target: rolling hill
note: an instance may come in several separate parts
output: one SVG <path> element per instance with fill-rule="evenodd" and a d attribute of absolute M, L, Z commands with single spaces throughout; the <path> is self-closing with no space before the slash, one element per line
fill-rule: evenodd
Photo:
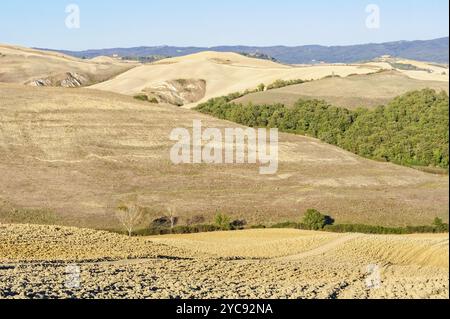
<path fill-rule="evenodd" d="M 343 76 L 354 74 L 365 74 L 375 72 L 380 69 L 378 66 L 350 65 L 289 66 L 276 63 L 271 61 L 251 58 L 234 53 L 203 52 L 192 55 L 168 59 L 140 66 L 126 72 L 108 81 L 94 85 L 90 88 L 130 95 L 146 93 L 151 94 L 163 87 L 172 87 L 170 81 L 197 81 L 201 80 L 206 82 L 206 88 L 203 95 L 198 96 L 198 100 L 187 102 L 185 106 L 189 108 L 210 98 L 248 90 L 252 90 L 262 83 L 268 85 L 279 79 L 287 80 L 296 79 L 319 79 L 333 74 Z"/>
<path fill-rule="evenodd" d="M 384 105 L 388 103 L 398 96 L 411 91 L 427 88 L 448 92 L 448 82 L 440 81 L 435 81 L 419 80 L 411 78 L 397 70 L 391 70 L 378 73 L 366 75 L 355 75 L 344 78 L 338 77 L 333 77 L 301 84 L 288 86 L 282 88 L 264 91 L 250 94 L 236 100 L 235 103 L 273 104 L 280 103 L 290 106 L 294 105 L 299 99 L 317 99 L 324 100 L 333 105 L 353 109 L 360 107 L 364 107 L 371 108 L 380 105 Z"/>
<path fill-rule="evenodd" d="M 430 224 L 436 216 L 448 221 L 448 177 L 435 175 L 391 164 L 367 160 L 312 138 L 280 133 L 278 175 L 259 175 L 259 165 L 174 165 L 169 159 L 170 150 L 174 143 L 169 138 L 171 130 L 179 127 L 192 128 L 192 120 L 202 120 L 205 127 L 227 128 L 240 126 L 186 109 L 137 101 L 131 97 L 92 89 L 36 88 L 12 84 L 0 84 L 0 222 L 44 223 L 105 228 L 118 228 L 114 212 L 118 202 L 131 195 L 138 195 L 140 203 L 150 211 L 145 227 L 154 218 L 164 215 L 168 205 L 174 206 L 183 224 L 188 218 L 201 214 L 210 222 L 218 210 L 236 218 L 244 218 L 251 224 L 298 220 L 307 208 L 316 208 L 331 215 L 340 223 L 363 223 L 387 225 Z M 215 62 L 211 64 L 221 70 L 222 65 Z"/>
<path fill-rule="evenodd" d="M 55 52 L 41 51 L 16 46 L 0 45 L 0 82 L 7 83 L 15 83 L 36 86 L 51 86 L 74 87 L 86 86 L 109 79 L 137 65 L 133 63 L 127 63 L 107 57 L 98 57 L 92 60 L 83 60 Z"/>

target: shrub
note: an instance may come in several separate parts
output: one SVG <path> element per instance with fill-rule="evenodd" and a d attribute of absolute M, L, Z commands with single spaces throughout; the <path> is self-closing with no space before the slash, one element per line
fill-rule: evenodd
<path fill-rule="evenodd" d="M 140 229 L 133 232 L 133 235 L 138 236 L 152 236 L 159 235 L 178 234 L 182 234 L 199 233 L 219 231 L 223 229 L 215 225 L 202 224 L 200 225 L 196 225 L 190 226 L 186 225 L 182 226 L 175 226 L 174 228 L 166 227 L 154 227 L 154 226 L 143 229 Z"/>
<path fill-rule="evenodd" d="M 159 104 L 159 102 L 157 98 L 156 97 L 152 97 L 150 98 L 145 94 L 139 94 L 134 96 L 134 99 L 138 100 L 155 104 Z"/>
<path fill-rule="evenodd" d="M 440 218 L 436 217 L 434 220 L 433 224 L 433 228 L 434 226 L 438 232 L 448 232 L 449 228 L 449 225 L 442 222 L 444 221 Z"/>
<path fill-rule="evenodd" d="M 271 226 L 271 228 L 278 228 L 282 229 L 289 228 L 298 229 L 299 227 L 299 223 L 291 222 L 281 222 L 283 223 L 278 223 L 274 225 Z"/>
<path fill-rule="evenodd" d="M 338 225 L 325 225 L 324 230 L 329 232 L 344 233 L 354 233 L 375 234 L 406 234 L 407 232 L 405 228 L 389 228 L 380 226 L 376 226 L 357 224 L 342 224 Z"/>
<path fill-rule="evenodd" d="M 135 95 L 134 98 L 134 99 L 147 102 L 149 101 L 148 96 L 144 94 L 137 94 L 139 95 Z"/>
<path fill-rule="evenodd" d="M 221 228 L 215 225 L 206 224 L 202 224 L 194 226 L 193 227 L 194 231 L 199 233 L 202 232 L 212 232 L 221 230 Z"/>
<path fill-rule="evenodd" d="M 171 217 L 164 216 L 162 217 L 161 217 L 152 221 L 151 226 L 151 227 L 156 228 L 166 228 L 164 227 L 170 228 L 172 224 L 170 218 Z"/>
<path fill-rule="evenodd" d="M 245 229 L 243 228 L 247 225 L 247 221 L 245 220 L 235 220 L 230 223 L 231 228 L 235 230 L 237 229 L 240 230 Z"/>
<path fill-rule="evenodd" d="M 136 236 L 147 236 L 164 235 L 171 234 L 171 230 L 170 228 L 154 227 L 147 227 L 149 228 L 141 229 L 140 229 L 133 231 L 133 235 Z"/>
<path fill-rule="evenodd" d="M 224 214 L 220 213 L 216 215 L 215 220 L 215 224 L 223 230 L 230 230 L 231 228 L 230 217 Z"/>
<path fill-rule="evenodd" d="M 349 224 L 327 225 L 324 226 L 323 231 L 338 233 L 352 233 L 375 234 L 389 234 L 398 235 L 424 233 L 449 233 L 448 224 L 441 223 L 443 224 L 439 227 L 433 225 L 398 227 L 388 227 L 359 224 Z M 201 224 L 197 225 L 193 225 L 177 226 L 172 229 L 168 227 L 151 227 L 134 231 L 132 235 L 141 236 L 163 235 L 172 234 L 180 234 L 199 233 L 220 231 L 224 230 L 222 226 L 207 224 Z M 286 222 L 273 225 L 269 228 L 298 229 L 310 230 L 309 226 L 302 223 L 289 222 Z M 264 225 L 252 225 L 250 229 L 263 229 L 268 228 Z M 231 227 L 227 230 L 234 230 Z"/>
<path fill-rule="evenodd" d="M 257 91 L 262 92 L 264 91 L 266 87 L 265 84 L 262 83 L 258 85 L 257 90 Z"/>
<path fill-rule="evenodd" d="M 292 85 L 301 84 L 302 84 L 308 81 L 299 79 L 295 80 L 284 80 L 278 79 L 280 80 L 277 80 L 273 83 L 267 86 L 267 88 L 268 90 L 280 88 Z"/>
<path fill-rule="evenodd" d="M 329 232 L 344 233 L 353 233 L 376 234 L 394 234 L 399 235 L 404 234 L 427 233 L 443 233 L 448 232 L 448 225 L 444 223 L 441 227 L 437 227 L 433 225 L 418 226 L 396 227 L 386 227 L 369 225 L 357 224 L 342 224 L 338 225 L 328 225 L 324 227 L 324 230 Z"/>
<path fill-rule="evenodd" d="M 186 234 L 193 233 L 195 232 L 193 228 L 194 227 L 188 226 L 176 226 L 171 229 L 171 233 L 174 234 Z"/>
<path fill-rule="evenodd" d="M 262 224 L 257 224 L 259 225 L 254 225 L 250 226 L 250 229 L 264 229 L 268 228 L 266 226 Z"/>

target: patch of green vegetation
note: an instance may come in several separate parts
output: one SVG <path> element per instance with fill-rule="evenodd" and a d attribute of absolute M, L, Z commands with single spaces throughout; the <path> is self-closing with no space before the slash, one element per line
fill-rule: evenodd
<path fill-rule="evenodd" d="M 268 227 L 262 224 L 257 224 L 259 225 L 252 225 L 248 228 L 253 229 L 265 229 Z"/>
<path fill-rule="evenodd" d="M 140 101 L 149 102 L 148 96 L 144 94 L 137 94 L 139 95 L 135 95 L 134 98 L 135 99 Z"/>
<path fill-rule="evenodd" d="M 308 230 L 312 230 L 317 231 L 322 230 L 328 225 L 332 225 L 335 221 L 329 216 L 325 215 L 314 209 L 308 209 L 304 215 L 302 220 L 300 223 L 294 222 L 289 222 L 291 221 L 276 224 L 271 226 L 271 228 L 282 228 Z"/>
<path fill-rule="evenodd" d="M 155 98 L 157 97 L 153 97 L 149 98 L 146 94 L 139 94 L 134 96 L 134 99 L 141 101 L 147 102 L 155 104 L 157 104 L 160 102 Z"/>
<path fill-rule="evenodd" d="M 231 93 L 226 96 L 222 97 L 220 97 L 220 99 L 224 99 L 227 103 L 253 93 L 263 92 L 261 91 L 276 89 L 292 85 L 302 84 L 307 82 L 311 82 L 308 80 L 303 80 L 299 79 L 295 80 L 284 80 L 278 79 L 280 80 L 277 80 L 273 83 L 266 86 L 266 85 L 262 83 L 258 85 L 259 86 L 252 90 L 246 90 L 242 92 L 237 92 Z"/>
<path fill-rule="evenodd" d="M 152 227 L 140 229 L 133 232 L 133 236 L 151 236 L 160 235 L 177 234 L 181 234 L 202 233 L 209 232 L 222 231 L 223 229 L 216 225 L 204 224 L 199 225 L 195 225 L 175 226 L 174 228 L 164 227 Z"/>
<path fill-rule="evenodd" d="M 329 217 L 322 214 L 318 211 L 314 209 L 310 209 L 305 213 L 302 224 L 306 226 L 308 230 L 320 230 L 324 228 L 327 224 L 332 223 L 328 221 L 331 219 Z"/>
<path fill-rule="evenodd" d="M 305 214 L 301 223 L 291 222 L 286 222 L 273 225 L 271 228 L 283 228 L 320 231 L 340 233 L 352 233 L 375 234 L 406 234 L 429 233 L 449 233 L 449 225 L 445 223 L 439 218 L 436 217 L 432 225 L 399 227 L 388 227 L 359 224 L 338 224 L 334 225 L 334 220 L 329 216 L 325 215 L 314 209 L 309 209 Z"/>
<path fill-rule="evenodd" d="M 358 224 L 341 224 L 337 225 L 328 225 L 324 227 L 324 231 L 330 232 L 343 233 L 352 233 L 375 234 L 399 234 L 397 235 L 406 234 L 431 233 L 448 233 L 448 224 L 444 224 L 440 226 L 431 225 L 419 226 L 395 227 L 387 227 L 377 226 Z"/>
<path fill-rule="evenodd" d="M 166 56 L 156 55 L 152 55 L 148 56 L 125 56 L 121 57 L 121 60 L 130 61 L 137 61 L 143 63 L 150 63 L 154 62 L 167 58 Z"/>
<path fill-rule="evenodd" d="M 280 80 L 277 80 L 273 83 L 267 86 L 267 88 L 268 90 L 281 88 L 284 87 L 292 85 L 302 84 L 310 81 L 300 80 L 302 79 L 292 80 L 284 80 L 278 79 Z"/>
<path fill-rule="evenodd" d="M 351 233 L 374 234 L 391 234 L 398 235 L 428 233 L 449 233 L 449 225 L 443 222 L 441 218 L 436 218 L 431 225 L 398 227 L 387 227 L 374 225 L 356 224 L 334 224 L 334 220 L 329 216 L 325 215 L 314 209 L 309 209 L 305 214 L 301 222 L 293 222 L 289 221 L 268 226 L 262 224 L 246 226 L 245 220 L 236 220 L 232 222 L 229 216 L 222 214 L 217 214 L 215 218 L 215 224 L 179 225 L 181 226 L 170 227 L 166 225 L 160 225 L 152 224 L 152 226 L 136 230 L 132 232 L 132 236 L 149 236 L 175 234 L 186 234 L 225 231 L 233 231 L 245 229 L 263 229 L 267 228 L 278 229 L 287 229 L 310 230 L 337 233 Z M 123 234 L 129 234 L 121 230 L 116 232 Z"/>
<path fill-rule="evenodd" d="M 266 88 L 265 84 L 262 83 L 258 85 L 257 90 L 258 92 L 262 92 L 265 91 Z"/>
<path fill-rule="evenodd" d="M 392 67 L 399 70 L 412 71 L 430 71 L 426 69 L 419 68 L 411 64 L 401 63 L 390 63 Z"/>
<path fill-rule="evenodd" d="M 360 109 L 353 111 L 346 109 L 332 106 L 324 101 L 314 100 L 299 100 L 292 108 L 288 108 L 281 104 L 269 105 L 238 104 L 229 102 L 239 97 L 237 94 L 216 98 L 198 106 L 196 110 L 203 113 L 251 127 L 258 127 L 277 128 L 281 131 L 318 138 L 327 143 L 338 146 L 346 150 L 367 158 L 409 166 L 427 166 L 447 169 L 449 165 L 449 98 L 445 92 L 438 93 L 433 90 L 425 90 L 410 92 L 395 99 L 386 106 L 380 106 L 372 110 Z"/>
<path fill-rule="evenodd" d="M 230 217 L 224 214 L 220 213 L 218 213 L 215 217 L 215 225 L 221 229 L 224 230 L 230 230 L 231 228 L 231 221 Z"/>
<path fill-rule="evenodd" d="M 247 224 L 246 220 L 237 220 L 231 221 L 231 218 L 227 215 L 219 213 L 215 217 L 215 224 L 191 224 L 193 220 L 204 221 L 203 217 L 197 216 L 192 220 L 189 220 L 187 225 L 180 225 L 172 227 L 169 225 L 169 221 L 164 217 L 158 219 L 153 221 L 150 227 L 146 227 L 131 231 L 133 236 L 152 236 L 157 235 L 180 234 L 202 233 L 206 232 L 227 231 L 232 231 L 245 229 Z M 250 226 L 247 228 L 267 228 L 263 225 L 257 225 L 255 226 Z M 122 234 L 129 234 L 122 230 L 116 230 L 115 232 Z"/>
<path fill-rule="evenodd" d="M 267 60 L 275 62 L 278 62 L 277 59 L 274 58 L 266 54 L 257 52 L 253 53 L 240 52 L 239 54 L 240 54 L 247 57 L 259 59 L 263 60 Z"/>
<path fill-rule="evenodd" d="M 278 223 L 271 226 L 270 228 L 283 229 L 304 229 L 307 227 L 301 223 L 291 222 L 281 222 L 283 223 Z"/>
<path fill-rule="evenodd" d="M 330 75 L 328 75 L 322 78 L 323 79 L 338 78 L 342 77 L 340 75 L 332 74 Z"/>
<path fill-rule="evenodd" d="M 442 223 L 443 224 L 438 226 L 434 225 L 415 226 L 399 227 L 388 227 L 359 224 L 346 224 L 326 225 L 322 228 L 316 231 L 320 231 L 338 233 L 351 233 L 374 234 L 392 234 L 396 235 L 430 233 L 449 233 L 449 228 L 448 224 Z M 243 228 L 235 229 L 231 228 L 225 229 L 216 225 L 204 224 L 203 225 L 185 226 L 177 226 L 173 228 L 155 227 L 139 229 L 133 232 L 133 236 L 150 236 L 174 234 L 186 234 L 212 232 L 223 231 L 233 231 L 240 230 Z M 264 229 L 268 228 L 277 229 L 287 229 L 310 230 L 312 229 L 303 223 L 289 222 L 284 222 L 268 227 L 264 225 L 257 225 L 249 226 L 248 229 Z M 125 232 L 121 231 L 119 233 L 125 234 Z"/>
<path fill-rule="evenodd" d="M 443 220 L 437 217 L 434 219 L 433 226 L 434 228 L 438 230 L 438 232 L 448 232 L 449 230 L 449 225 L 443 222 Z"/>

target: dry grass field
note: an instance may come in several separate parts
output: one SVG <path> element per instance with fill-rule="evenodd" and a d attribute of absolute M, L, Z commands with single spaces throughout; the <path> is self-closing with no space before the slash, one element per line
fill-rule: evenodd
<path fill-rule="evenodd" d="M 213 97 L 221 96 L 236 92 L 255 89 L 261 83 L 268 85 L 279 79 L 289 80 L 296 79 L 319 79 L 333 74 L 344 76 L 351 74 L 363 74 L 372 73 L 380 69 L 372 66 L 368 67 L 357 65 L 340 65 L 292 66 L 284 65 L 265 60 L 250 58 L 234 53 L 203 52 L 198 54 L 162 60 L 149 65 L 140 66 L 122 74 L 111 80 L 91 86 L 92 88 L 124 94 L 133 95 L 143 92 L 153 87 L 157 87 L 165 82 L 178 79 L 195 80 L 206 80 L 206 91 L 204 97 L 197 102 L 203 102 Z M 194 106 L 198 103 L 185 104 L 185 107 L 189 108 Z"/>
<path fill-rule="evenodd" d="M 380 68 L 386 70 L 395 70 L 413 79 L 425 81 L 432 81 L 449 82 L 449 66 L 444 64 L 432 63 L 400 58 L 390 57 L 382 57 L 370 62 L 364 63 L 365 66 L 370 67 L 370 66 Z"/>
<path fill-rule="evenodd" d="M 403 73 L 409 77 L 414 79 L 432 81 L 444 81 L 449 82 L 449 69 L 448 65 L 442 65 L 434 64 L 406 59 L 395 59 L 395 63 L 408 64 L 415 66 L 419 70 L 399 70 Z"/>
<path fill-rule="evenodd" d="M 88 89 L 36 88 L 0 83 L 0 213 L 0 222 L 42 223 L 101 228 L 118 228 L 118 223 L 114 213 L 118 203 L 132 195 L 139 196 L 139 203 L 151 212 L 142 226 L 148 226 L 150 220 L 166 214 L 168 205 L 175 208 L 181 224 L 194 215 L 203 215 L 209 223 L 218 210 L 235 218 L 244 218 L 251 224 L 263 223 L 268 224 L 289 220 L 298 221 L 307 208 L 315 208 L 334 217 L 338 223 L 362 223 L 382 225 L 411 225 L 430 224 L 436 216 L 448 221 L 448 177 L 431 174 L 391 164 L 367 160 L 311 138 L 280 133 L 279 154 L 279 169 L 277 175 L 259 175 L 260 164 L 242 165 L 173 165 L 169 158 L 170 150 L 174 143 L 168 138 L 172 129 L 178 127 L 192 128 L 193 119 L 203 120 L 203 127 L 236 127 L 235 124 L 219 120 L 185 109 L 136 101 L 131 97 Z"/>
<path fill-rule="evenodd" d="M 319 233 L 307 231 L 300 231 L 292 229 L 275 229 L 267 230 L 251 230 L 232 232 L 224 232 L 193 234 L 179 235 L 168 235 L 151 237 L 152 241 L 174 247 L 191 251 L 196 253 L 229 258 L 237 257 L 241 258 L 258 259 L 272 258 L 298 254 L 317 248 L 345 236 L 345 235 L 329 233 Z"/>
<path fill-rule="evenodd" d="M 0 44 L 0 82 L 7 83 L 14 83 L 32 85 L 73 87 L 90 85 L 99 82 L 107 80 L 137 65 L 137 63 L 122 62 L 111 58 L 100 57 L 90 60 L 82 60 L 59 53 L 43 51 L 14 46 Z"/>
<path fill-rule="evenodd" d="M 396 97 L 407 92 L 427 88 L 448 92 L 448 82 L 441 81 L 418 80 L 409 77 L 396 70 L 392 70 L 379 73 L 364 75 L 356 75 L 343 78 L 339 77 L 329 78 L 297 85 L 288 86 L 263 92 L 253 93 L 236 100 L 237 103 L 272 104 L 280 103 L 290 106 L 294 105 L 299 99 L 317 99 L 324 100 L 333 105 L 352 109 L 360 107 L 365 107 L 369 108 L 386 104 Z"/>
<path fill-rule="evenodd" d="M 0 298 L 241 298 L 322 298 L 337 299 L 358 298 L 440 298 L 445 299 L 449 297 L 449 235 L 380 236 L 352 234 L 335 235 L 291 230 L 250 230 L 246 231 L 151 238 L 129 238 L 95 231 L 71 228 L 22 225 L 0 225 Z M 79 287 L 68 287 L 68 265 L 79 267 Z M 30 248 L 18 250 L 14 243 Z M 233 255 L 237 240 L 239 244 Z M 257 242 L 266 242 L 266 247 Z"/>

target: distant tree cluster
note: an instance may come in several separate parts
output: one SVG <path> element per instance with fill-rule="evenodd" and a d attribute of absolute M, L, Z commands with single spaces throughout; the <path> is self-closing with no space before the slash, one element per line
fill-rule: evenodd
<path fill-rule="evenodd" d="M 299 100 L 291 109 L 281 104 L 271 105 L 236 104 L 231 102 L 238 94 L 213 99 L 197 107 L 198 111 L 251 127 L 264 127 L 277 128 L 281 131 L 309 136 L 318 138 L 327 143 L 332 144 L 367 158 L 411 166 L 434 166 L 448 169 L 449 163 L 449 98 L 445 92 L 438 93 L 432 89 L 410 92 L 395 99 L 386 106 L 380 106 L 372 110 L 361 108 L 353 111 L 343 108 L 334 107 L 324 101 L 314 100 Z"/>
<path fill-rule="evenodd" d="M 390 63 L 390 65 L 394 68 L 399 70 L 414 71 L 425 71 L 429 72 L 429 70 L 427 69 L 419 68 L 416 66 L 411 64 L 403 63 Z"/>
<path fill-rule="evenodd" d="M 278 62 L 277 59 L 274 58 L 268 55 L 263 53 L 257 52 L 252 53 L 240 52 L 239 54 L 243 55 L 244 56 L 258 59 L 267 60 L 275 62 Z"/>
<path fill-rule="evenodd" d="M 284 87 L 292 85 L 302 84 L 310 81 L 300 79 L 292 80 L 284 80 L 278 79 L 280 80 L 277 80 L 273 83 L 267 86 L 267 88 L 268 90 L 281 88 Z"/>
<path fill-rule="evenodd" d="M 169 57 L 156 55 L 151 55 L 149 56 L 125 56 L 121 57 L 121 60 L 128 61 L 138 61 L 142 63 L 150 63 L 158 61 Z"/>

